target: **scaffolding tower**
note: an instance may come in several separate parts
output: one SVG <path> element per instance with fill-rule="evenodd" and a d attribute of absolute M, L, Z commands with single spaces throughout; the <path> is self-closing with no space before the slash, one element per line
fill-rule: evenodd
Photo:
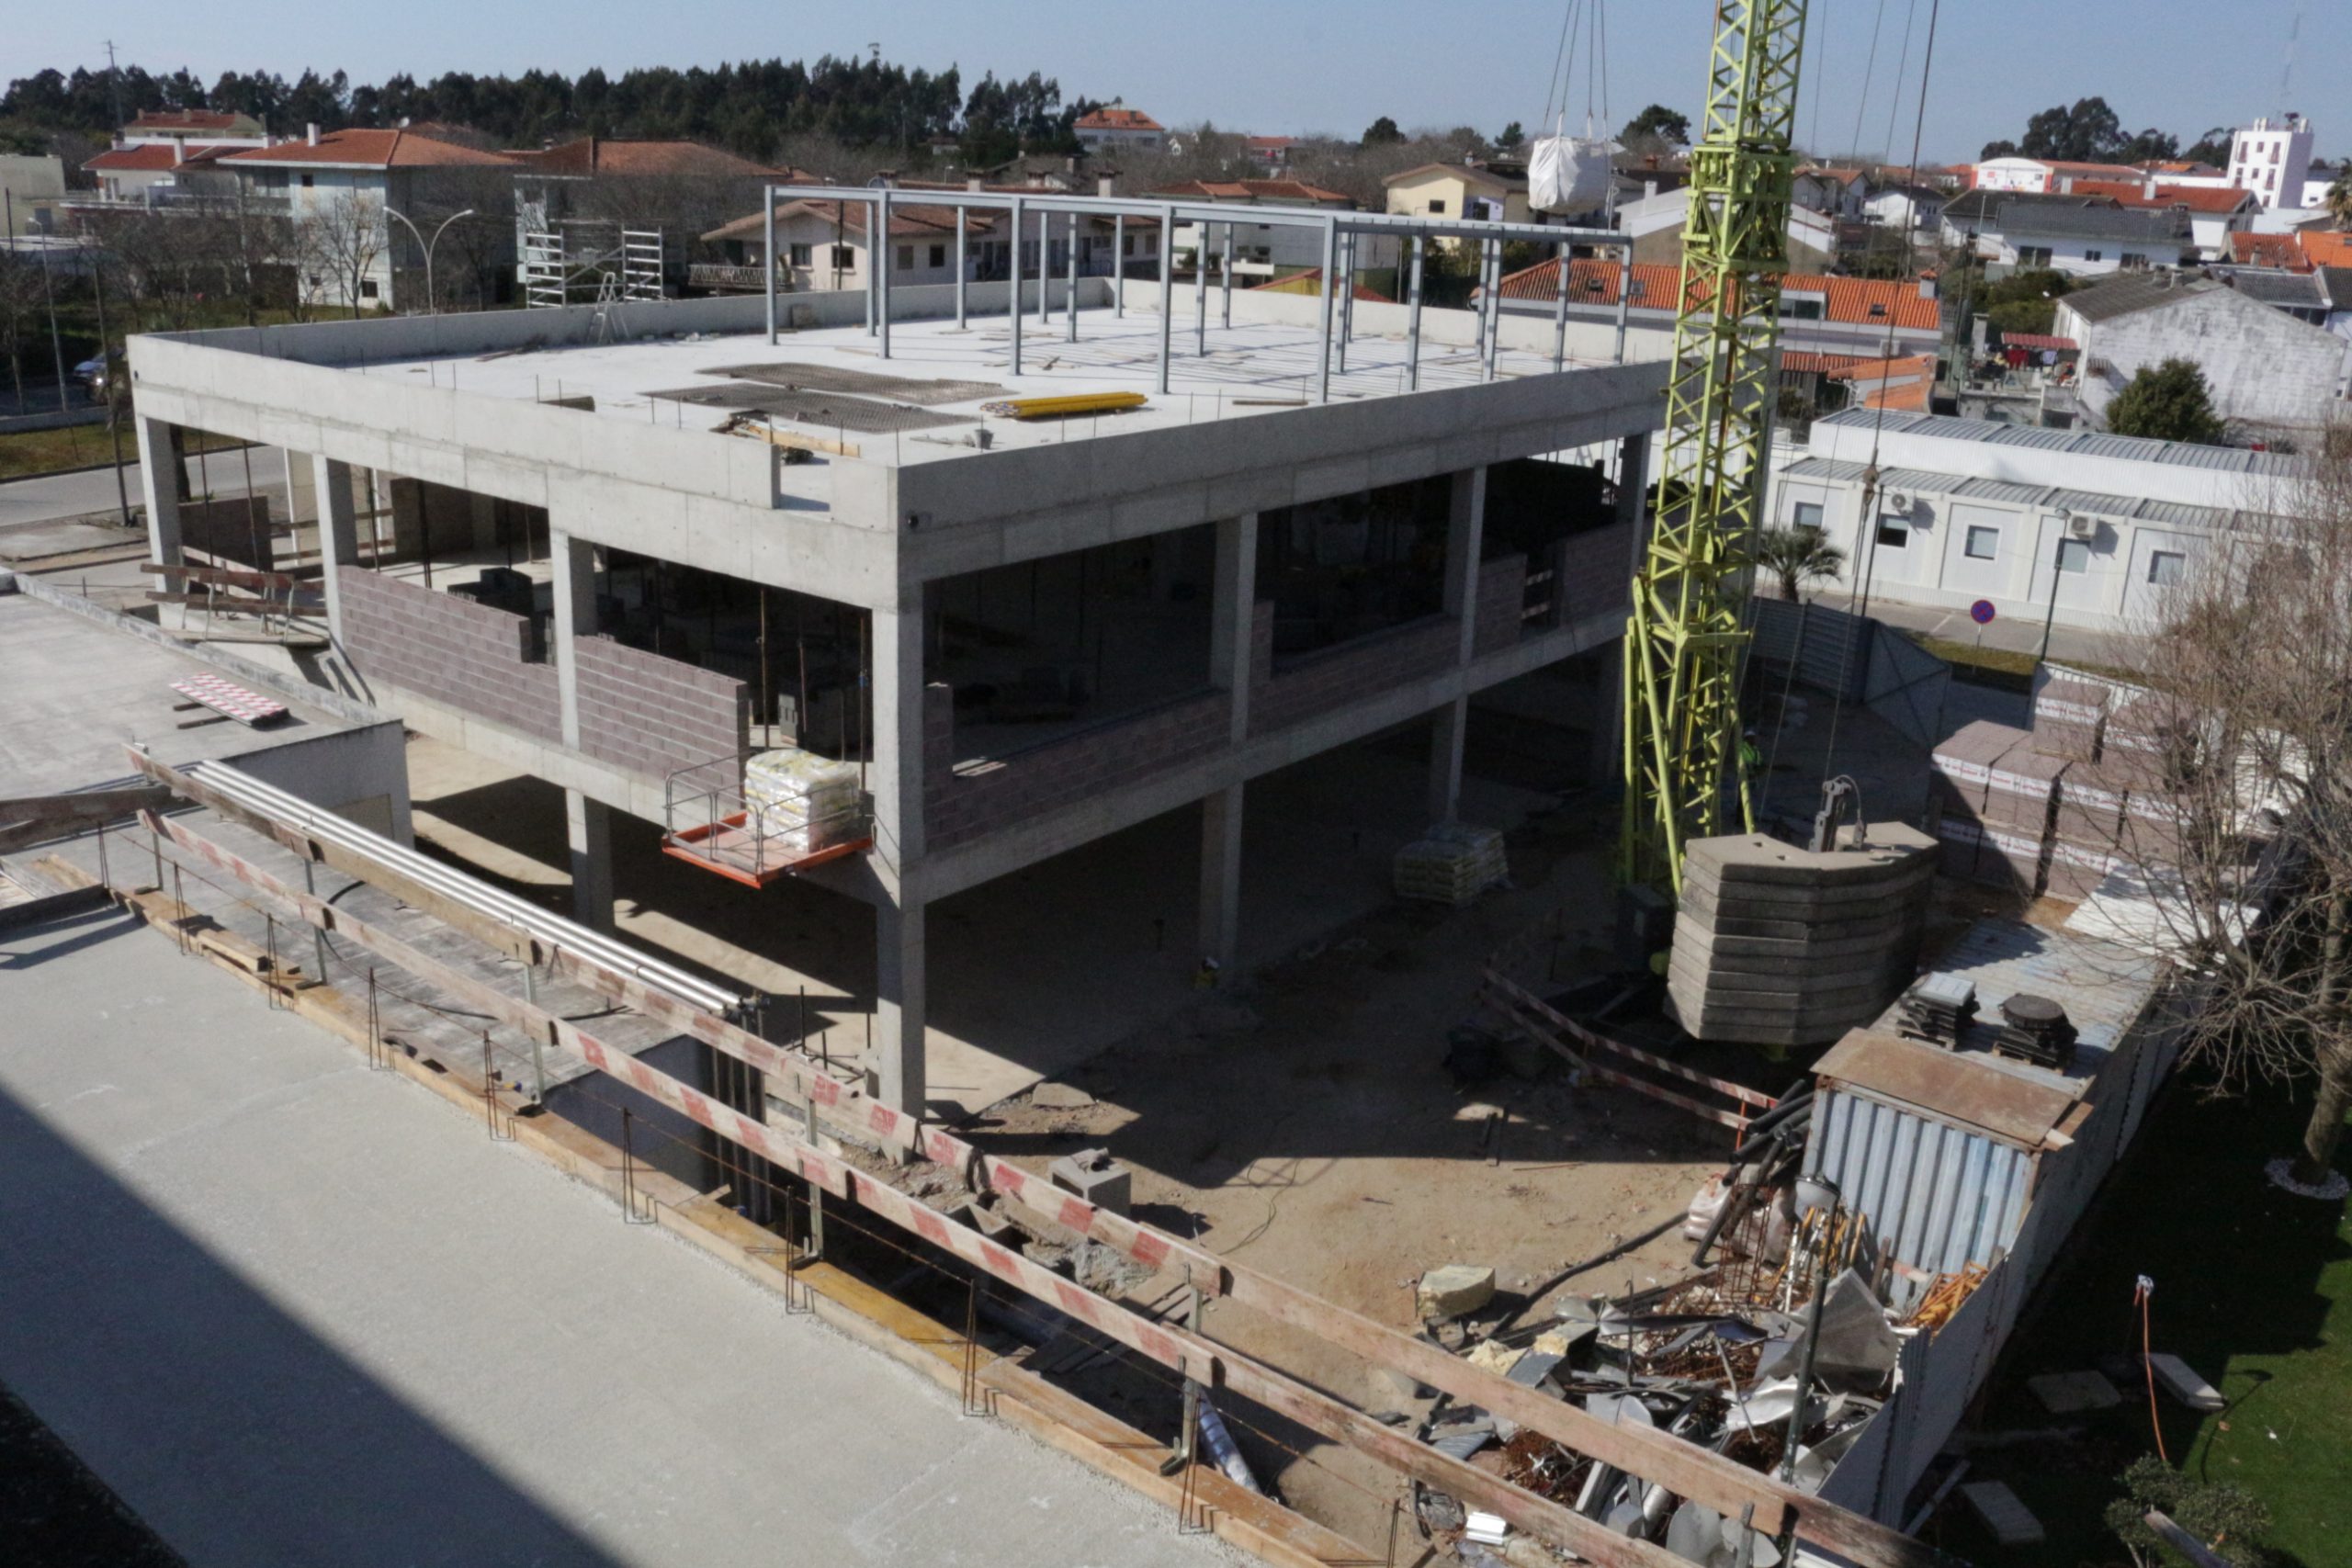
<path fill-rule="evenodd" d="M 665 242 L 662 229 L 627 229 L 604 220 L 565 220 L 547 227 L 524 231 L 516 274 L 526 309 L 548 309 L 577 304 L 661 300 L 664 297 Z"/>

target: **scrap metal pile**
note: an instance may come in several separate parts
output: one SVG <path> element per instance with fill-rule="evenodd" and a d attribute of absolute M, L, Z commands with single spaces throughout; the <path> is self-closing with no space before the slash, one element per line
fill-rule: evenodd
<path fill-rule="evenodd" d="M 1894 1271 L 1837 1195 L 1798 1176 L 1811 1099 L 1798 1096 L 1758 1121 L 1725 1171 L 1694 1204 L 1685 1234 L 1698 1242 L 1698 1274 L 1672 1284 L 1614 1297 L 1561 1297 L 1544 1321 L 1519 1322 L 1522 1304 L 1456 1289 L 1459 1266 L 1429 1276 L 1420 1301 L 1429 1336 L 1512 1382 L 1575 1404 L 1609 1423 L 1654 1427 L 1809 1491 L 1817 1490 L 1890 1393 L 1905 1336 L 1882 1293 Z M 1778 1545 L 1732 1518 L 1574 1451 L 1480 1407 L 1439 1399 L 1418 1429 L 1421 1440 L 1628 1535 L 1649 1540 L 1707 1568 L 1779 1562 Z M 1419 1487 L 1415 1509 L 1427 1538 L 1474 1568 L 1538 1568 L 1565 1560 L 1550 1548 L 1439 1491 Z"/>

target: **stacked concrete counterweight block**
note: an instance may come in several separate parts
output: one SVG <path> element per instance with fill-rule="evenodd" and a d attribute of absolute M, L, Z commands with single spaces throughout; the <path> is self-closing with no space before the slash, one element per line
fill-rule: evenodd
<path fill-rule="evenodd" d="M 1701 840 L 1689 845 L 1668 972 L 1668 1013 L 1695 1038 L 1780 1046 L 1825 1043 L 1876 1017 L 1912 981 L 1938 859 L 1938 840 L 1902 823 L 1871 823 L 1865 848 L 1842 847 L 1818 854 L 1758 834 Z M 1838 838 L 1841 847 L 1855 842 L 1850 828 Z"/>

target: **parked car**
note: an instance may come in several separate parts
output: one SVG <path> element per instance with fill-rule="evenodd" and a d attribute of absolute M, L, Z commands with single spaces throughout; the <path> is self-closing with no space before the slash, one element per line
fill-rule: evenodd
<path fill-rule="evenodd" d="M 110 362 L 105 355 L 83 361 L 73 367 L 72 377 L 85 387 L 92 402 L 103 404 L 107 400 Z"/>

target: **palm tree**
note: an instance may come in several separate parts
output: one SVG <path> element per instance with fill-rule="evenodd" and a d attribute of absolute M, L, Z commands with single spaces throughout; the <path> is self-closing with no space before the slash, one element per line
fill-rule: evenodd
<path fill-rule="evenodd" d="M 2324 202 L 2338 230 L 2352 230 L 2352 161 L 2347 161 L 2340 169 L 2325 194 Z"/>
<path fill-rule="evenodd" d="M 1781 599 L 1792 603 L 1801 600 L 1801 591 L 1805 583 L 1838 577 L 1846 561 L 1846 551 L 1828 541 L 1822 526 L 1808 524 L 1763 531 L 1756 552 L 1758 563 L 1777 576 Z"/>

